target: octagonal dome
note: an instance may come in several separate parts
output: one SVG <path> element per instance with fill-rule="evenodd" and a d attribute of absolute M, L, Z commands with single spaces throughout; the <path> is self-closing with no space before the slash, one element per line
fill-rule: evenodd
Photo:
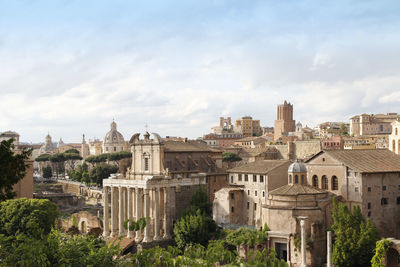
<path fill-rule="evenodd" d="M 306 165 L 302 162 L 296 161 L 290 165 L 288 169 L 288 173 L 300 173 L 307 172 L 307 170 Z"/>

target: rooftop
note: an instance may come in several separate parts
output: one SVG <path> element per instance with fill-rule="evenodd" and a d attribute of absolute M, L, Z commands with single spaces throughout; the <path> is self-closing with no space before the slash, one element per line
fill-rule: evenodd
<path fill-rule="evenodd" d="M 280 166 L 285 164 L 289 164 L 291 162 L 288 160 L 260 160 L 262 161 L 257 161 L 253 162 L 237 167 L 228 170 L 228 172 L 253 173 L 259 173 L 264 174 Z"/>
<path fill-rule="evenodd" d="M 186 141 L 173 141 L 167 140 L 169 141 L 163 141 L 165 149 L 165 152 L 211 152 L 210 148 L 208 147 L 204 144 L 198 143 L 200 142 L 190 140 Z"/>
<path fill-rule="evenodd" d="M 395 172 L 400 172 L 400 156 L 386 149 L 365 149 L 363 150 L 342 150 L 324 151 L 317 154 L 312 158 L 309 161 L 322 153 L 325 153 L 330 156 L 347 166 L 353 169 L 363 173 L 372 173 Z"/>
<path fill-rule="evenodd" d="M 328 192 L 317 188 L 306 185 L 295 184 L 291 185 L 288 184 L 276 189 L 269 192 L 270 195 L 284 195 L 288 196 L 305 195 L 325 194 Z"/>

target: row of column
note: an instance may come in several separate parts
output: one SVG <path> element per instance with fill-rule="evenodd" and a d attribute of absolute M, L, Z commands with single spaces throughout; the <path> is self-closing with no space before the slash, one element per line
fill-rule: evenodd
<path fill-rule="evenodd" d="M 150 242 L 153 240 L 159 240 L 163 238 L 167 239 L 171 238 L 170 232 L 171 228 L 171 205 L 170 201 L 172 188 L 167 187 L 161 188 L 145 189 L 137 187 L 108 186 L 104 186 L 104 227 L 103 236 L 120 236 L 135 237 L 135 242 Z M 133 232 L 129 230 L 129 222 L 126 230 L 123 223 L 128 219 L 137 221 L 143 217 L 152 219 L 146 221 L 146 226 L 143 232 L 139 231 Z M 111 223 L 110 218 L 109 203 L 111 202 Z M 163 217 L 161 221 L 161 206 L 163 209 Z M 111 201 L 109 198 L 109 191 L 111 191 Z M 161 238 L 161 228 L 163 231 L 163 235 Z M 160 196 L 162 191 L 162 199 Z M 110 230 L 110 223 L 111 225 L 111 233 Z"/>

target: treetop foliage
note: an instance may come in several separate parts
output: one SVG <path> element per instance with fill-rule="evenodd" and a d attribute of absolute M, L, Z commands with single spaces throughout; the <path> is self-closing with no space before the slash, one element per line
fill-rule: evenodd
<path fill-rule="evenodd" d="M 236 154 L 232 152 L 223 152 L 222 155 L 222 161 L 225 162 L 232 162 L 241 161 L 242 159 L 241 157 Z"/>
<path fill-rule="evenodd" d="M 28 149 L 23 149 L 17 153 L 12 150 L 15 148 L 13 144 L 14 140 L 12 137 L 11 139 L 0 142 L 0 201 L 13 198 L 16 194 L 13 190 L 13 186 L 23 179 L 29 166 L 26 162 L 30 157 L 32 150 Z"/>
<path fill-rule="evenodd" d="M 20 233 L 27 235 L 34 238 L 40 238 L 42 234 L 48 234 L 53 226 L 55 226 L 59 214 L 57 206 L 52 202 L 46 199 L 32 199 L 20 198 L 22 199 L 9 200 L 0 202 L 0 234 L 8 236 L 13 236 Z"/>
<path fill-rule="evenodd" d="M 378 232 L 374 224 L 368 219 L 366 222 L 363 217 L 359 206 L 354 206 L 351 213 L 346 205 L 338 202 L 336 198 L 334 198 L 333 203 L 332 217 L 334 222 L 332 226 L 335 236 L 335 242 L 333 248 L 332 260 L 334 265 L 339 267 L 362 266 L 370 266 L 371 257 L 373 257 L 375 245 L 379 238 Z"/>
<path fill-rule="evenodd" d="M 69 149 L 64 152 L 65 153 L 67 153 L 78 154 L 79 156 L 80 152 L 78 150 L 73 148 L 74 149 Z"/>

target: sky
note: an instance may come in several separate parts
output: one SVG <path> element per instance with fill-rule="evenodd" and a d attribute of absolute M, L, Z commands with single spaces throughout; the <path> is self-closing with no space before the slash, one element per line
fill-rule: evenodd
<path fill-rule="evenodd" d="M 340 1 L 276 1 L 196 0 L 166 1 L 36 0 L 0 0 L 0 131 L 12 130 L 19 132 L 21 141 L 42 142 L 49 132 L 55 142 L 61 138 L 66 142 L 80 142 L 84 133 L 87 139 L 104 138 L 113 119 L 117 122 L 119 131 L 128 139 L 136 132 L 144 132 L 147 124 L 149 132 L 156 132 L 163 136 L 179 136 L 195 138 L 210 132 L 210 128 L 218 124 L 221 116 L 230 116 L 234 120 L 247 114 L 260 121 L 262 126 L 272 126 L 276 117 L 276 106 L 286 100 L 294 104 L 294 120 L 312 127 L 326 121 L 348 121 L 351 116 L 364 113 L 400 112 L 400 6 L 400 1 Z"/>

